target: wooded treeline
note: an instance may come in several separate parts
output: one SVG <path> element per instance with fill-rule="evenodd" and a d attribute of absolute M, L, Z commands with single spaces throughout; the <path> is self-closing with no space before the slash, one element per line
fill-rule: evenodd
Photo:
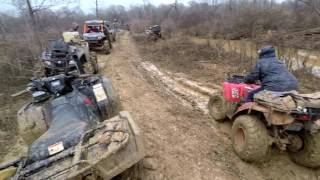
<path fill-rule="evenodd" d="M 280 38 L 285 37 L 283 41 L 294 39 L 295 35 L 301 38 L 293 44 L 303 44 L 314 43 L 316 47 L 318 41 L 317 37 L 318 30 L 317 29 L 320 25 L 320 0 L 288 0 L 278 4 L 275 0 L 210 0 L 191 2 L 187 5 L 175 1 L 171 4 L 156 6 L 146 3 L 142 5 L 128 8 L 121 6 L 113 6 L 99 9 L 99 18 L 110 20 L 116 19 L 123 24 L 130 24 L 131 30 L 135 33 L 143 33 L 148 26 L 159 23 L 162 27 L 164 35 L 167 38 L 176 34 L 183 34 L 197 36 L 203 36 L 213 38 L 238 39 L 266 39 L 274 37 Z M 33 74 L 34 66 L 39 60 L 40 52 L 44 50 L 49 39 L 55 39 L 60 37 L 62 31 L 70 30 L 72 22 L 76 22 L 81 25 L 86 19 L 96 19 L 95 12 L 91 14 L 86 14 L 77 7 L 72 8 L 68 8 L 70 3 L 77 3 L 71 0 L 69 1 L 53 0 L 5 0 L 0 2 L 9 3 L 15 6 L 17 11 L 16 16 L 10 16 L 4 13 L 0 14 L 0 72 L 1 92 L 11 91 L 10 87 L 20 85 L 22 81 L 15 81 L 16 78 L 25 82 Z M 311 29 L 312 29 L 312 38 L 304 35 Z M 62 7 L 58 9 L 53 7 L 57 5 Z"/>

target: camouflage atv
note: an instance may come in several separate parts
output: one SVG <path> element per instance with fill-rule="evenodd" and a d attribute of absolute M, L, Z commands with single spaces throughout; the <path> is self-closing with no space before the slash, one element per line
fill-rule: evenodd
<path fill-rule="evenodd" d="M 85 73 L 90 74 L 94 74 L 98 73 L 98 66 L 97 57 L 95 53 L 89 51 L 89 47 L 87 42 L 80 40 L 79 33 L 75 32 L 64 32 L 63 34 L 64 40 L 56 40 L 52 42 L 50 46 L 46 51 L 42 53 L 42 61 L 44 65 L 44 71 L 46 76 L 50 76 L 77 70 L 76 62 L 75 59 L 79 59 L 81 64 L 84 68 Z"/>
<path fill-rule="evenodd" d="M 60 74 L 55 76 L 33 79 L 26 90 L 16 94 L 13 96 L 18 96 L 27 92 L 31 93 L 34 100 L 22 108 L 18 113 L 18 127 L 20 135 L 29 147 L 27 155 L 14 161 L 0 165 L 0 179 L 110 179 L 124 172 L 137 164 L 144 156 L 144 148 L 141 131 L 128 112 L 124 111 L 120 111 L 121 107 L 118 97 L 114 91 L 110 82 L 107 78 L 99 75 L 73 74 Z"/>

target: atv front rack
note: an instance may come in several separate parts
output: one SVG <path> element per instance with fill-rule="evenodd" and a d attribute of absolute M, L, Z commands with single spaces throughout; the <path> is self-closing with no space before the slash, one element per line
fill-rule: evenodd
<path fill-rule="evenodd" d="M 95 128 L 88 131 L 83 135 L 78 145 L 74 147 L 65 150 L 47 159 L 36 162 L 26 166 L 21 163 L 14 178 L 15 179 L 73 179 L 82 178 L 90 176 L 91 177 L 109 179 L 119 174 L 136 163 L 144 157 L 144 147 L 141 132 L 133 120 L 128 112 L 123 111 L 117 116 L 108 120 L 106 120 Z"/>

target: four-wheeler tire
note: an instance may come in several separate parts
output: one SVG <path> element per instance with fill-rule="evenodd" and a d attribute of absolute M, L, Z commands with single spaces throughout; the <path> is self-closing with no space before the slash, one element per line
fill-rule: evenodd
<path fill-rule="evenodd" d="M 84 72 L 87 74 L 94 74 L 94 68 L 91 62 L 89 62 L 91 61 L 87 62 L 83 65 L 84 69 Z"/>
<path fill-rule="evenodd" d="M 93 74 L 97 74 L 99 72 L 98 63 L 97 56 L 95 52 L 90 52 L 90 63 L 93 68 Z"/>
<path fill-rule="evenodd" d="M 107 55 L 111 53 L 110 50 L 110 48 L 105 46 L 104 49 L 104 53 L 107 54 Z"/>
<path fill-rule="evenodd" d="M 144 178 L 142 178 L 143 166 L 142 161 L 140 161 L 131 167 L 125 170 L 125 171 L 113 178 L 111 179 L 114 180 L 140 180 Z"/>
<path fill-rule="evenodd" d="M 266 127 L 262 121 L 253 115 L 239 115 L 235 120 L 232 127 L 231 136 L 233 148 L 237 155 L 242 159 L 249 162 L 261 162 L 267 159 L 269 154 L 270 144 L 270 138 L 267 131 Z"/>
<path fill-rule="evenodd" d="M 86 62 L 84 62 L 84 70 L 86 74 L 97 74 L 98 72 L 98 64 L 97 57 L 95 53 L 96 52 L 90 52 L 90 57 L 89 57 L 90 59 Z"/>
<path fill-rule="evenodd" d="M 213 120 L 214 119 L 216 121 L 223 121 L 227 118 L 227 114 L 226 101 L 224 100 L 221 92 L 218 92 L 214 94 L 210 97 L 210 99 L 208 103 L 209 114 Z"/>
<path fill-rule="evenodd" d="M 111 53 L 111 49 L 113 48 L 111 41 L 112 40 L 105 40 L 104 43 L 104 47 L 106 54 L 110 54 Z"/>
<path fill-rule="evenodd" d="M 109 79 L 102 77 L 102 81 L 105 91 L 106 89 L 108 100 L 108 105 L 105 106 L 103 111 L 101 108 L 102 114 L 102 116 L 105 118 L 110 118 L 115 116 L 118 115 L 121 110 L 121 105 L 119 97 L 115 91 Z"/>
<path fill-rule="evenodd" d="M 307 132 L 304 132 L 301 136 L 301 137 L 303 141 L 303 145 L 302 149 L 297 152 L 289 152 L 289 155 L 292 160 L 298 164 L 307 167 L 312 168 L 316 168 L 320 167 L 320 133 L 311 134 Z"/>

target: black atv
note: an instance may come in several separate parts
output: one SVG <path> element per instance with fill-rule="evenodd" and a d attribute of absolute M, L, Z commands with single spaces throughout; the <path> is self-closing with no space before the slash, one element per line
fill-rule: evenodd
<path fill-rule="evenodd" d="M 81 44 L 77 45 L 75 43 L 71 44 L 59 39 L 60 40 L 54 40 L 50 45 L 49 49 L 42 53 L 42 60 L 44 67 L 44 72 L 47 77 L 59 74 L 64 74 L 68 72 L 77 70 L 77 66 L 82 66 L 83 66 L 85 73 L 90 74 L 88 73 L 94 74 L 98 73 L 98 67 L 97 58 L 94 52 L 89 52 L 89 48 L 87 43 L 82 45 Z M 81 63 L 77 65 L 77 58 Z"/>
<path fill-rule="evenodd" d="M 144 149 L 140 130 L 127 111 L 120 112 L 120 105 L 118 97 L 115 93 L 109 80 L 99 75 L 90 75 L 75 73 L 68 73 L 37 79 L 33 79 L 25 91 L 15 94 L 14 97 L 29 92 L 33 97 L 33 101 L 22 108 L 18 113 L 18 124 L 19 134 L 29 146 L 27 156 L 14 161 L 0 165 L 0 177 L 17 179 L 109 179 L 120 174 L 134 165 L 144 157 Z"/>

